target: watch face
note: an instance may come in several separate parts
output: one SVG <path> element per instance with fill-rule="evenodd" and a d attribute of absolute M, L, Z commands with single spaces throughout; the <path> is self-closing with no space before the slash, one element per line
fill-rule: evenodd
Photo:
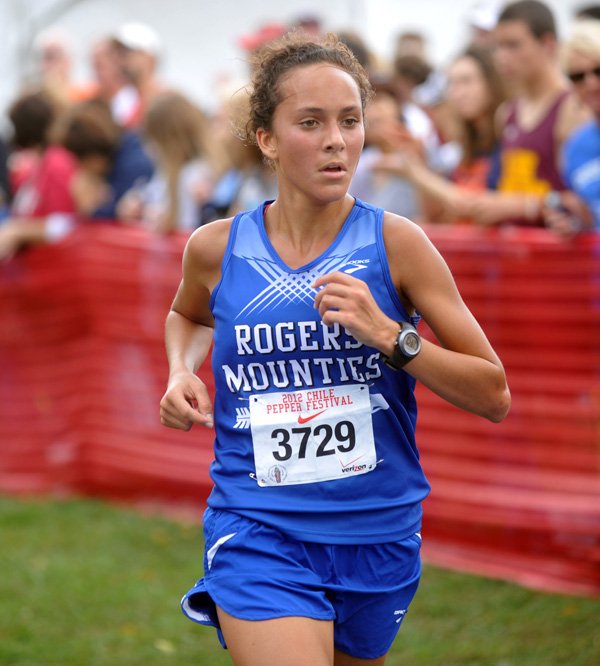
<path fill-rule="evenodd" d="M 418 335 L 413 333 L 409 333 L 404 337 L 403 342 L 404 352 L 408 355 L 415 355 L 419 352 L 420 348 L 420 339 Z"/>

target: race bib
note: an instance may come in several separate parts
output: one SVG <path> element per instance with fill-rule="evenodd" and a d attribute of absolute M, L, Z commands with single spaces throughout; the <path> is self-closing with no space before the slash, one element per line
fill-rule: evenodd
<path fill-rule="evenodd" d="M 250 396 L 250 419 L 257 481 L 260 486 L 273 486 L 312 483 L 348 477 L 369 472 L 376 466 L 376 454 L 374 442 L 370 399 L 368 386 L 359 384 L 301 391 L 258 394 Z"/>

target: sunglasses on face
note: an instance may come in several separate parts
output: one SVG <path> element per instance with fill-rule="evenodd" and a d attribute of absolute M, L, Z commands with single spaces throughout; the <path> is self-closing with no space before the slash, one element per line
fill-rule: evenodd
<path fill-rule="evenodd" d="M 582 83 L 588 74 L 592 74 L 595 78 L 600 79 L 600 66 L 594 68 L 587 70 L 583 70 L 579 71 L 571 72 L 567 74 L 568 79 L 574 84 Z"/>

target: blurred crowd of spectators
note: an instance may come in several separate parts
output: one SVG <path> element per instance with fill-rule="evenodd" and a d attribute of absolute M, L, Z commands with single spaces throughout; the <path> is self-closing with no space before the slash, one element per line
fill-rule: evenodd
<path fill-rule="evenodd" d="M 424 224 L 526 225 L 542 227 L 568 238 L 585 231 L 600 229 L 600 5 L 582 7 L 561 30 L 568 36 L 560 43 L 554 17 L 548 6 L 537 0 L 521 0 L 507 4 L 491 0 L 476 4 L 470 16 L 470 39 L 443 70 L 430 65 L 425 37 L 415 31 L 398 33 L 394 52 L 387 60 L 373 54 L 360 34 L 342 29 L 335 31 L 366 68 L 376 93 L 366 112 L 366 145 L 350 190 L 355 196 Z M 106 220 L 118 224 L 141 225 L 160 233 L 189 232 L 203 224 L 276 197 L 275 179 L 256 146 L 242 142 L 234 130 L 244 124 L 249 90 L 244 85 L 224 86 L 215 94 L 218 102 L 210 113 L 161 78 L 162 39 L 155 29 L 142 23 L 126 23 L 93 45 L 88 56 L 92 80 L 85 86 L 72 84 L 69 38 L 52 28 L 37 36 L 34 47 L 40 77 L 22 90 L 7 111 L 11 132 L 0 145 L 0 261 L 29 244 L 52 242 L 63 237 L 80 221 Z M 307 17 L 288 25 L 269 23 L 239 40 L 240 48 L 250 53 L 295 28 L 318 36 L 326 29 L 318 17 Z"/>

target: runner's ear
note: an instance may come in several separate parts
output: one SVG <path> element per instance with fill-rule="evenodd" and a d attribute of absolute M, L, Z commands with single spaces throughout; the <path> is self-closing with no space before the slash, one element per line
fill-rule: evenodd
<path fill-rule="evenodd" d="M 277 143 L 273 133 L 263 128 L 259 128 L 256 133 L 256 138 L 258 146 L 261 151 L 266 158 L 274 162 L 277 158 Z"/>

